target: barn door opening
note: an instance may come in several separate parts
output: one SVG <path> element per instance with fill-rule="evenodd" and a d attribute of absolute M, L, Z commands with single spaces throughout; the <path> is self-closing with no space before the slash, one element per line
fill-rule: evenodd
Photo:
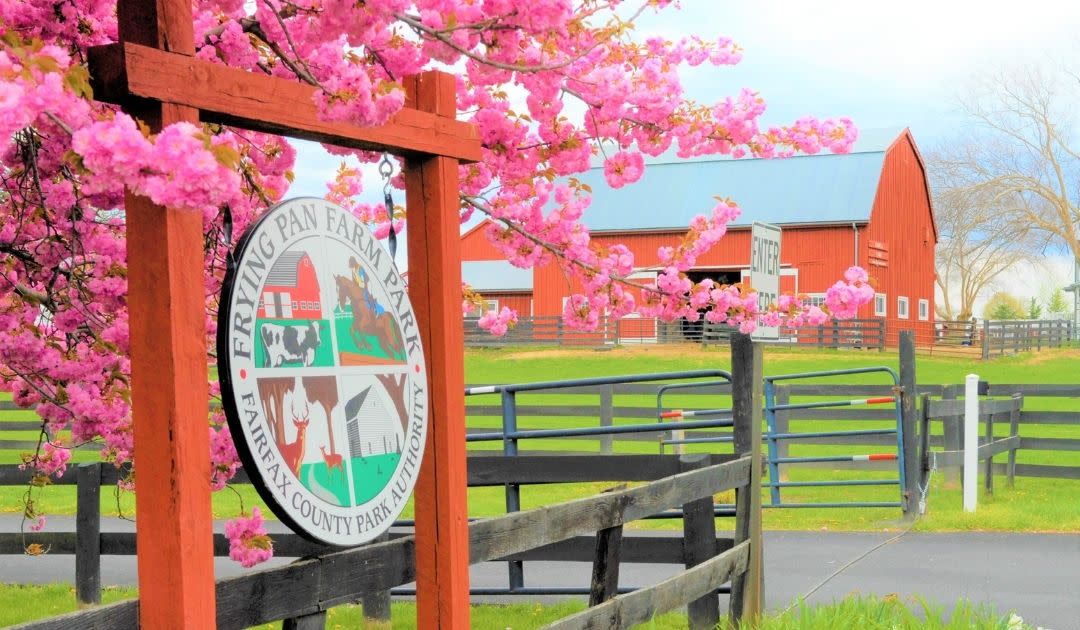
<path fill-rule="evenodd" d="M 741 282 L 741 271 L 738 267 L 729 269 L 700 269 L 688 271 L 687 276 L 691 282 L 697 283 L 709 278 L 716 283 L 726 285 Z M 683 317 L 680 322 L 680 331 L 684 339 L 689 341 L 700 342 L 704 331 L 704 315 L 708 309 L 700 309 L 701 318 L 692 322 Z"/>

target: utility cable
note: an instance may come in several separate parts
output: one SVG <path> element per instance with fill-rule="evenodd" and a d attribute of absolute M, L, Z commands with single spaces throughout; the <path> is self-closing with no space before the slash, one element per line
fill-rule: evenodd
<path fill-rule="evenodd" d="M 910 532 L 921 519 L 926 509 L 926 498 L 933 474 L 937 466 L 932 464 L 925 485 L 918 487 L 920 494 L 919 508 L 913 521 L 900 533 L 871 547 L 836 570 L 816 585 L 801 597 L 795 600 L 782 614 L 786 614 L 795 608 L 799 603 L 804 602 L 833 579 L 879 549 L 897 541 Z"/>

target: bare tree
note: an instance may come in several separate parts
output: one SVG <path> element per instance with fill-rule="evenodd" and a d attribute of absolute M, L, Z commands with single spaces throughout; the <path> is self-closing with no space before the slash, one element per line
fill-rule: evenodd
<path fill-rule="evenodd" d="M 935 218 L 940 235 L 936 250 L 936 282 L 944 297 L 937 305 L 938 315 L 947 320 L 966 320 L 971 318 L 975 302 L 983 291 L 1004 271 L 1017 263 L 1031 259 L 1034 250 L 1027 230 L 1018 229 L 1014 220 L 1005 213 L 995 193 L 984 186 L 982 180 L 974 178 L 965 159 L 973 150 L 968 146 L 955 144 L 927 156 L 927 168 L 933 192 Z"/>
<path fill-rule="evenodd" d="M 1080 94 L 1080 71 L 1044 64 L 1019 66 L 984 77 L 961 100 L 962 107 L 975 123 L 968 140 L 949 166 L 990 197 L 1016 231 L 1041 234 L 1051 246 L 1064 246 L 1076 259 L 1080 259 L 1080 208 L 1078 204 L 1078 186 L 1080 182 L 1080 140 L 1073 130 L 1076 121 L 1075 104 Z"/>

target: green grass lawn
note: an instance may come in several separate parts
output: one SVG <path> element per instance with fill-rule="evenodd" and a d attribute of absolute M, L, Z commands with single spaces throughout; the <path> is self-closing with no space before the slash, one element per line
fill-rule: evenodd
<path fill-rule="evenodd" d="M 948 611 L 917 599 L 902 601 L 894 597 L 872 597 L 852 596 L 833 604 L 818 606 L 797 606 L 789 611 L 764 615 L 756 627 L 760 630 L 831 630 L 835 628 L 858 628 L 862 630 L 910 630 L 923 629 L 946 630 L 1031 630 L 1017 617 L 961 602 Z M 9 585 L 0 585 L 0 627 L 75 611 L 74 588 L 66 583 L 43 586 Z M 535 629 L 584 609 L 584 602 L 568 601 L 556 604 L 544 605 L 533 603 L 506 605 L 472 605 L 470 626 L 475 630 L 528 630 Z M 346 605 L 330 609 L 326 626 L 331 630 L 365 627 L 360 606 Z M 408 602 L 393 602 L 391 610 L 392 627 L 398 630 L 416 629 L 416 606 Z M 638 626 L 638 630 L 681 630 L 687 628 L 686 616 L 679 613 L 668 613 Z M 103 594 L 104 604 L 137 596 L 134 588 L 105 588 Z M 280 629 L 281 622 L 257 627 L 261 629 Z M 732 630 L 726 619 L 720 626 L 720 630 Z"/>
<path fill-rule="evenodd" d="M 470 383 L 503 383 L 640 373 L 730 368 L 728 349 L 687 346 L 624 347 L 603 351 L 542 348 L 470 349 L 466 354 L 466 380 Z M 938 473 L 931 482 L 928 513 L 917 526 L 923 530 L 1080 531 L 1080 482 L 1063 480 L 1018 478 L 1015 489 L 1006 488 L 1003 477 L 997 477 L 994 497 L 981 497 L 978 513 L 971 515 L 961 511 L 960 490 Z M 917 364 L 918 382 L 925 384 L 960 383 L 969 371 L 995 383 L 1077 383 L 1080 350 L 1057 350 L 985 361 L 920 356 Z M 766 509 L 765 527 L 775 529 L 873 530 L 898 527 L 899 509 Z M 896 352 L 766 348 L 764 368 L 766 375 L 884 365 L 899 369 Z M 897 486 L 861 487 L 784 489 L 785 502 L 812 502 L 899 499 Z M 522 488 L 523 507 L 528 508 L 593 494 L 613 485 L 609 483 L 563 484 Z M 236 486 L 236 493 L 228 490 L 214 494 L 214 514 L 219 517 L 235 516 L 243 506 L 262 505 L 251 486 Z M 503 488 L 474 488 L 469 490 L 470 514 L 488 516 L 504 513 Z M 75 509 L 74 487 L 49 487 L 40 495 L 39 508 L 49 514 L 71 514 Z M 789 480 L 876 478 L 895 477 L 895 473 L 796 469 L 789 472 Z M 1080 451 L 1020 451 L 1018 462 L 1080 466 Z M 521 417 L 519 428 L 561 428 L 597 425 L 596 417 Z M 597 440 L 548 439 L 523 441 L 521 450 L 598 450 Z M 519 405 L 598 405 L 596 395 L 521 395 Z M 887 427 L 892 423 L 879 421 L 792 421 L 792 431 Z M 134 516 L 134 496 L 103 487 L 102 513 Z M 1021 425 L 1022 436 L 1080 438 L 1080 425 Z M 791 445 L 792 455 L 882 452 L 886 447 Z M 1027 398 L 1024 408 L 1080 411 L 1080 401 L 1067 398 Z M 673 396 L 665 399 L 665 406 L 729 406 L 727 397 Z M 23 488 L 0 487 L 0 511 L 20 511 Z M 659 453 L 657 441 L 616 441 L 617 453 Z M 655 407 L 654 396 L 615 396 L 615 406 Z M 822 379 L 834 383 L 888 383 L 883 374 Z M 500 429 L 500 417 L 469 415 L 469 427 Z M 687 446 L 688 452 L 731 452 L 728 444 Z M 497 395 L 468 397 L 468 405 L 498 405 Z M 637 528 L 675 527 L 677 523 L 662 521 L 638 521 Z M 3 432 L 4 439 L 36 439 L 34 432 Z M 19 452 L 0 450 L 0 462 L 18 462 Z M 95 451 L 76 451 L 73 461 L 94 461 Z M 500 449 L 501 443 L 470 443 L 470 449 Z M 616 424 L 649 423 L 653 420 L 618 418 Z M 4 418 L 33 419 L 33 413 L 21 411 Z M 996 433 L 1003 436 L 1009 427 L 998 422 Z M 402 516 L 412 517 L 411 503 Z M 731 497 L 719 496 L 718 502 L 730 502 Z"/>

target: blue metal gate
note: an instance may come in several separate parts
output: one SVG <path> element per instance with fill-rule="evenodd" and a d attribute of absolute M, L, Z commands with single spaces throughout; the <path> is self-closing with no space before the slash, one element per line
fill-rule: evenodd
<path fill-rule="evenodd" d="M 898 374 L 888 366 L 872 367 L 790 374 L 764 377 L 764 389 L 766 430 L 761 437 L 767 444 L 770 499 L 764 508 L 794 508 L 901 507 L 905 485 L 901 389 Z M 891 378 L 893 395 L 853 399 L 779 404 L 776 400 L 777 382 L 881 372 Z M 777 422 L 777 412 L 881 404 L 893 404 L 895 411 L 895 427 L 833 431 L 781 432 Z M 802 481 L 783 481 L 779 472 L 782 465 L 826 462 L 870 462 L 875 461 L 897 461 L 898 476 L 892 479 L 826 479 Z M 780 443 L 815 438 L 869 436 L 896 435 L 896 451 L 850 455 L 827 455 L 796 457 L 780 456 Z M 783 502 L 782 488 L 839 487 L 844 486 L 898 486 L 898 498 L 894 501 Z M 713 409 L 691 410 L 671 409 L 664 407 L 664 395 L 688 387 L 702 386 L 706 383 L 688 384 L 669 384 L 657 389 L 657 418 L 659 422 L 705 418 L 730 418 L 731 409 Z M 671 424 L 669 437 L 660 441 L 661 454 L 670 446 L 732 442 L 732 436 L 684 437 L 682 428 Z M 719 386 L 722 382 L 708 383 Z"/>

